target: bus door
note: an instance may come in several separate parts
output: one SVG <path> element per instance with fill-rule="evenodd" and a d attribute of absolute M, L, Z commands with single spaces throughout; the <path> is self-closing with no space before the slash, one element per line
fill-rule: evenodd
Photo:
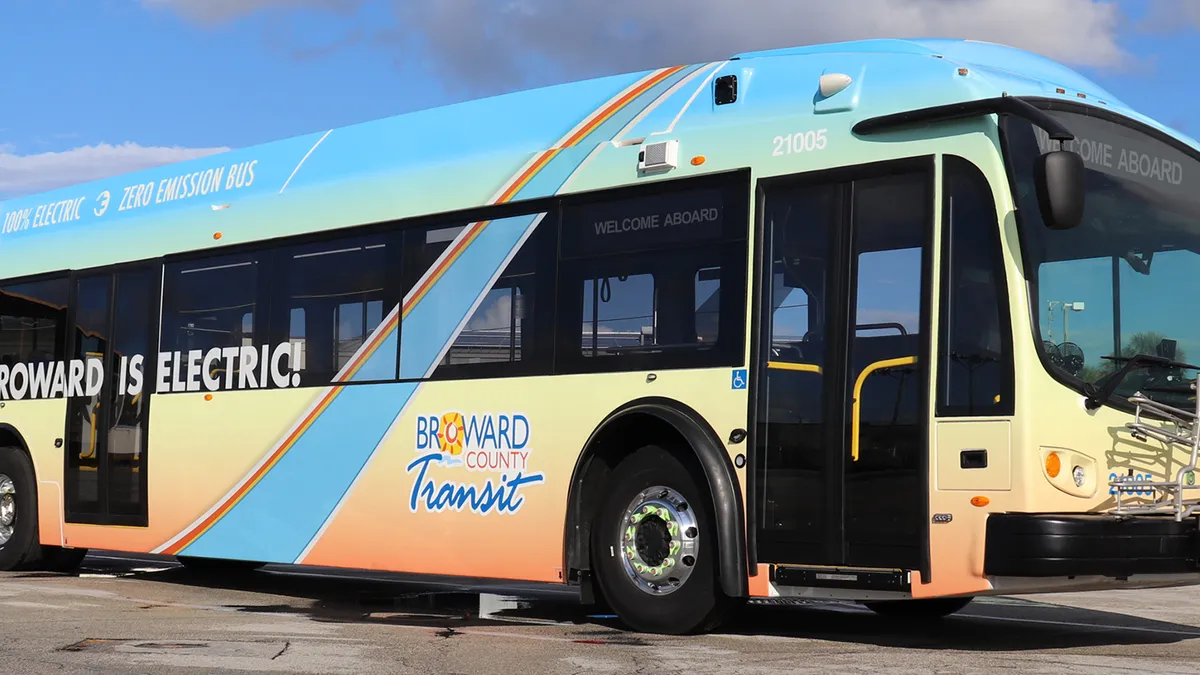
<path fill-rule="evenodd" d="M 98 274 L 84 274 L 73 278 L 66 370 L 67 411 L 65 453 L 65 505 L 67 522 L 144 526 L 148 519 L 146 444 L 149 400 L 153 385 L 153 367 L 157 353 L 158 302 L 161 274 L 157 266 L 139 266 Z"/>
<path fill-rule="evenodd" d="M 754 477 L 751 494 L 755 509 L 757 560 L 764 563 L 913 570 L 922 568 L 926 546 L 926 353 L 929 243 L 932 239 L 932 160 L 865 167 L 861 170 L 765 181 L 760 190 L 763 238 L 755 393 Z"/>

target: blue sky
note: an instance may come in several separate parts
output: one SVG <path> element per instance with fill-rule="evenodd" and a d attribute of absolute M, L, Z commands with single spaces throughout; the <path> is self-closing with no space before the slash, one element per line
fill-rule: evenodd
<path fill-rule="evenodd" d="M 1079 68 L 1140 109 L 1165 122 L 1200 136 L 1200 88 L 1191 67 L 1200 57 L 1200 3 L 1189 0 L 865 0 L 745 0 L 739 4 L 713 0 L 662 0 L 650 7 L 638 0 L 575 2 L 567 0 L 79 0 L 8 0 L 0 11 L 0 64 L 7 66 L 0 124 L 0 199 L 132 170 L 229 147 L 238 147 L 528 86 L 722 56 L 738 51 L 881 35 L 974 37 L 1030 48 Z"/>

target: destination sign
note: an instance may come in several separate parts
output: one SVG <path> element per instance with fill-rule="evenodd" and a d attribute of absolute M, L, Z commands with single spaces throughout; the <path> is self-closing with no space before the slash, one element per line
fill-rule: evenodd
<path fill-rule="evenodd" d="M 660 246 L 721 238 L 724 231 L 725 204 L 721 190 L 694 190 L 617 201 L 588 204 L 567 209 L 565 223 L 564 252 L 570 255 L 646 249 Z"/>
<path fill-rule="evenodd" d="M 1126 126 L 1100 118 L 1049 110 L 1051 115 L 1062 121 L 1076 138 L 1064 144 L 1064 148 L 1080 155 L 1087 167 L 1113 177 L 1136 182 L 1166 193 L 1195 200 L 1198 185 L 1196 175 L 1200 167 L 1192 157 L 1170 145 Z M 1034 127 L 1038 145 L 1043 153 L 1053 150 L 1055 145 L 1042 128 Z"/>

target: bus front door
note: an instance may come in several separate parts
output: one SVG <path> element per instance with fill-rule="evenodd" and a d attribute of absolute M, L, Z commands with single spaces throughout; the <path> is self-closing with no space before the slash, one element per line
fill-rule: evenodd
<path fill-rule="evenodd" d="M 900 570 L 923 569 L 927 542 L 926 417 L 929 262 L 932 227 L 932 164 L 932 160 L 876 166 L 861 170 L 765 181 L 761 192 L 764 239 L 759 309 L 752 489 L 757 560 L 762 563 Z"/>

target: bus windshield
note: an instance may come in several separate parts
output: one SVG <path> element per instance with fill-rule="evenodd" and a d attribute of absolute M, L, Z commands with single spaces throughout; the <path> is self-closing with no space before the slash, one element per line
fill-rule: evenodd
<path fill-rule="evenodd" d="M 1200 362 L 1200 207 L 1200 160 L 1185 150 L 1131 126 L 1097 116 L 1050 110 L 1077 137 L 1065 147 L 1081 155 L 1086 167 L 1086 208 L 1081 226 L 1060 232 L 1044 227 L 1034 186 L 1035 156 L 1056 148 L 1044 131 L 1021 119 L 1005 119 L 1005 145 L 1016 192 L 1019 227 L 1038 348 L 1047 367 L 1060 379 L 1092 395 L 1107 388 L 1113 393 L 1106 403 L 1118 405 L 1138 392 L 1161 403 L 1192 409 L 1196 404 L 1190 385 L 1199 371 L 1185 365 Z M 1159 358 L 1140 359 L 1114 382 L 1113 377 L 1136 356 Z"/>

